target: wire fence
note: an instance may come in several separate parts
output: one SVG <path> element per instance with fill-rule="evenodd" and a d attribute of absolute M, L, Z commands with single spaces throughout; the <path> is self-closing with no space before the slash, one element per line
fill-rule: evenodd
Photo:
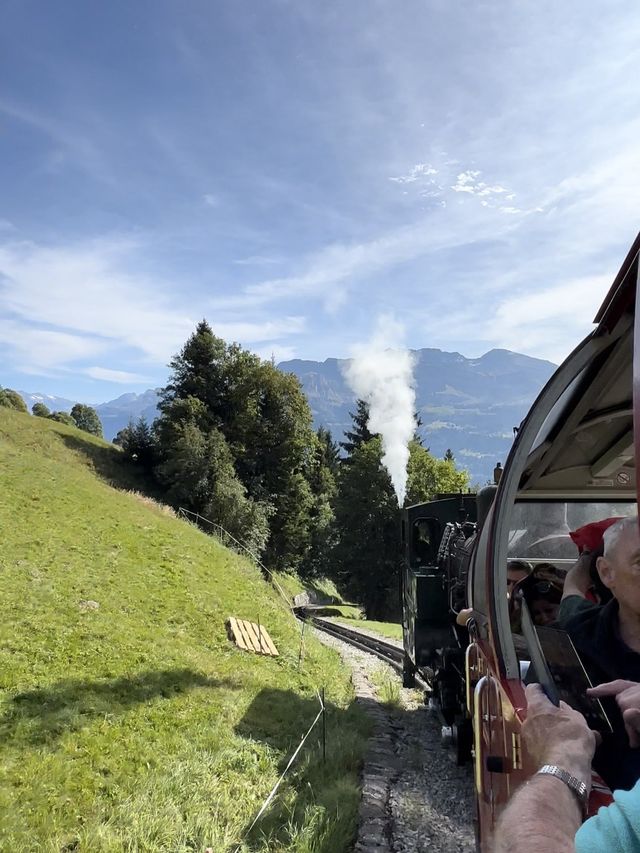
<path fill-rule="evenodd" d="M 322 747 L 323 761 L 326 761 L 326 718 L 325 691 L 323 687 L 321 692 L 317 694 L 320 706 L 318 713 L 307 731 L 302 737 L 297 747 L 291 756 L 285 768 L 277 781 L 271 790 L 249 827 L 244 834 L 247 838 L 255 826 L 267 810 L 285 777 L 293 765 L 309 736 L 320 720 L 322 720 Z M 234 853 L 240 853 L 242 846 L 242 842 L 235 848 Z"/>
<path fill-rule="evenodd" d="M 266 567 L 255 553 L 243 543 L 237 539 L 222 526 L 199 514 L 179 506 L 177 514 L 188 521 L 192 521 L 199 527 L 203 521 L 208 526 L 214 536 L 224 545 L 237 553 L 248 557 L 252 562 L 258 566 L 265 575 L 269 576 L 271 582 L 293 613 L 293 603 L 278 581 L 273 572 Z"/>

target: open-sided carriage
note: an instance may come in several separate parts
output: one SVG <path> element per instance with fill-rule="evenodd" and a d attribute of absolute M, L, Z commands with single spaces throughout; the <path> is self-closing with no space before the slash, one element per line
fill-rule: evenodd
<path fill-rule="evenodd" d="M 523 679 L 531 661 L 543 654 L 534 631 L 523 646 L 513 626 L 513 599 L 509 600 L 507 585 L 507 561 L 516 558 L 534 568 L 541 563 L 552 563 L 561 575 L 574 563 L 577 553 L 568 532 L 588 523 L 609 517 L 637 514 L 636 451 L 640 429 L 640 328 L 636 311 L 640 235 L 635 241 L 597 315 L 593 332 L 572 352 L 547 383 L 519 428 L 489 509 L 480 513 L 477 534 L 462 545 L 466 562 L 458 580 L 466 576 L 469 642 L 464 653 L 464 679 L 467 713 L 473 724 L 473 750 L 476 793 L 478 850 L 489 851 L 495 823 L 515 789 L 537 770 L 522 744 L 521 727 L 527 712 Z M 420 637 L 414 625 L 406 625 L 409 660 L 418 665 L 438 651 L 437 636 L 433 632 L 426 648 L 420 639 L 412 659 L 411 636 Z M 433 579 L 428 582 L 437 593 L 421 611 L 419 601 L 414 608 L 416 614 L 446 607 L 448 626 L 451 630 L 451 588 L 444 594 Z M 594 785 L 590 805 L 591 813 L 603 802 L 602 785 Z"/>

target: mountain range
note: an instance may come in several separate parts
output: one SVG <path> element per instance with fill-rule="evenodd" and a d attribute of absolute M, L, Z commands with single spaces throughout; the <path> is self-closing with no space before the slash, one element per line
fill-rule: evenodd
<path fill-rule="evenodd" d="M 496 461 L 505 461 L 513 438 L 513 427 L 519 425 L 538 393 L 555 370 L 555 364 L 503 349 L 493 349 L 477 359 L 469 359 L 458 353 L 428 348 L 413 351 L 416 410 L 422 422 L 419 432 L 425 445 L 437 456 L 443 456 L 447 449 L 451 449 L 458 464 L 469 471 L 472 484 L 482 484 L 490 478 Z M 354 410 L 355 398 L 342 375 L 345 360 L 329 358 L 324 361 L 292 360 L 279 363 L 278 368 L 297 375 L 309 400 L 316 428 L 321 425 L 331 430 L 334 439 L 339 440 L 351 423 L 349 412 Z M 129 393 L 95 407 L 102 422 L 105 436 L 109 441 L 133 418 L 145 417 L 150 424 L 157 415 L 158 389 L 150 389 L 141 394 Z M 29 407 L 41 400 L 52 410 L 70 411 L 73 400 L 19 391 Z"/>

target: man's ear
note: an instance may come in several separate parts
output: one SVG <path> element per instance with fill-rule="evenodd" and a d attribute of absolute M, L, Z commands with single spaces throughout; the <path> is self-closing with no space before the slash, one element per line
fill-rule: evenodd
<path fill-rule="evenodd" d="M 596 567 L 599 575 L 602 582 L 607 588 L 611 589 L 614 581 L 614 569 L 612 565 L 604 556 L 599 556 L 596 561 Z"/>

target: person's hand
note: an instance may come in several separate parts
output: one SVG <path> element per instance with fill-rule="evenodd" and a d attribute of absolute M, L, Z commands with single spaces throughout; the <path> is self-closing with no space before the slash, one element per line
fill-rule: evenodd
<path fill-rule="evenodd" d="M 526 686 L 527 716 L 523 725 L 522 734 L 526 749 L 539 767 L 545 764 L 557 765 L 571 773 L 589 786 L 591 777 L 591 763 L 596 745 L 596 735 L 589 727 L 583 715 L 571 708 L 563 702 L 557 707 L 548 700 L 539 683 Z"/>
<path fill-rule="evenodd" d="M 631 749 L 640 747 L 640 684 L 631 681 L 621 680 L 615 680 L 587 690 L 587 695 L 594 698 L 615 697 L 622 714 Z"/>

